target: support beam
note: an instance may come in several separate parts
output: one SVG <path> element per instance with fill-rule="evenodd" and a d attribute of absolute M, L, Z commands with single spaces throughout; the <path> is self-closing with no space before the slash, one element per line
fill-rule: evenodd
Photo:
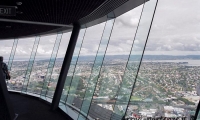
<path fill-rule="evenodd" d="M 32 21 L 18 20 L 8 19 L 0 18 L 0 21 L 5 22 L 10 22 L 17 23 L 30 24 L 40 25 L 53 26 L 63 27 L 67 27 L 72 28 L 73 26 L 72 25 L 68 25 L 60 24 L 53 23 L 39 22 Z"/>
<path fill-rule="evenodd" d="M 196 110 L 194 118 L 193 116 L 190 117 L 193 117 L 193 120 L 197 120 L 199 115 L 200 109 L 200 99 Z"/>
<path fill-rule="evenodd" d="M 74 26 L 71 36 L 68 46 L 65 56 L 63 64 L 61 70 L 60 74 L 56 88 L 53 99 L 51 107 L 52 110 L 56 110 L 54 109 L 58 108 L 59 103 L 62 93 L 64 86 L 68 71 L 70 66 L 71 60 L 73 56 L 74 51 L 78 37 L 80 29 L 80 25 L 76 24 L 74 24 Z"/>

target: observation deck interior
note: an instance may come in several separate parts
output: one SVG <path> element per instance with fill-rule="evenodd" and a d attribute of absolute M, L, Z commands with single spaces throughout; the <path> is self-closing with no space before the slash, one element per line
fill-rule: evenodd
<path fill-rule="evenodd" d="M 22 95 L 24 94 L 10 92 L 10 98 L 13 105 L 14 111 L 17 111 L 18 116 L 17 120 L 73 120 L 70 117 L 63 113 L 62 112 L 62 111 L 58 109 L 55 111 L 51 111 L 50 109 L 50 105 L 49 103 L 45 101 L 32 96 Z"/>
<path fill-rule="evenodd" d="M 11 76 L 11 80 L 6 80 L 4 86 L 8 89 L 11 101 L 13 105 L 15 113 L 19 115 L 16 120 L 112 120 L 137 119 L 154 119 L 158 118 L 174 119 L 183 118 L 200 120 L 200 37 L 199 33 L 200 29 L 200 0 L 194 0 L 192 1 L 184 0 L 177 1 L 173 0 L 0 0 L 0 56 L 4 56 L 4 61 L 7 65 Z M 1 120 L 2 105 L 0 101 L 0 120 Z"/>

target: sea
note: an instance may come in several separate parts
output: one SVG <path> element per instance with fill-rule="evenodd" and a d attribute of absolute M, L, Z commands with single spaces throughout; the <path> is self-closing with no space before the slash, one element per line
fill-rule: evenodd
<path fill-rule="evenodd" d="M 200 60 L 144 60 L 141 62 L 167 62 L 180 63 L 185 63 L 186 66 L 200 66 Z"/>

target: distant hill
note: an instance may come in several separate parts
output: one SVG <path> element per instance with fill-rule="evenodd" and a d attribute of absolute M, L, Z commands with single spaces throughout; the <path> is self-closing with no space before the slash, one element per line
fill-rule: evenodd
<path fill-rule="evenodd" d="M 182 60 L 187 59 L 200 60 L 200 55 L 194 55 L 180 56 L 164 55 L 144 55 L 143 60 Z M 127 55 L 106 55 L 104 59 L 107 60 L 117 60 L 115 59 L 123 60 L 127 60 L 129 56 Z M 80 58 L 79 56 L 79 61 L 94 61 L 95 57 L 93 56 L 81 56 Z M 137 60 L 141 58 L 141 56 L 139 55 L 132 55 L 130 56 L 131 60 Z M 103 57 L 104 56 L 98 56 L 97 60 L 98 59 L 99 59 Z M 75 60 L 75 57 L 72 59 Z"/>
<path fill-rule="evenodd" d="M 200 60 L 200 55 L 192 55 L 180 56 L 164 55 L 144 55 L 143 60 L 187 60 L 185 59 L 190 60 L 188 59 L 193 60 Z M 127 60 L 129 56 L 127 55 L 106 55 L 104 59 L 104 60 L 108 61 L 113 60 Z M 75 62 L 77 59 L 77 57 L 79 61 L 82 62 L 94 61 L 95 59 L 95 56 L 81 56 L 78 58 L 77 56 L 72 58 L 72 62 Z M 131 60 L 138 60 L 142 57 L 139 55 L 132 55 L 130 56 Z M 105 56 L 98 56 L 96 59 L 98 60 L 102 60 L 103 59 L 101 58 Z M 56 61 L 62 61 L 65 59 L 63 58 L 57 58 Z M 38 60 L 41 61 L 49 61 L 49 59 L 40 59 L 42 60 Z M 20 61 L 23 61 L 21 58 Z M 18 61 L 17 59 L 16 61 Z"/>
<path fill-rule="evenodd" d="M 196 60 L 200 60 L 200 55 L 193 55 L 179 56 L 165 55 L 145 55 L 143 59 L 146 60 L 181 60 L 188 59 L 186 60 L 191 59 Z"/>

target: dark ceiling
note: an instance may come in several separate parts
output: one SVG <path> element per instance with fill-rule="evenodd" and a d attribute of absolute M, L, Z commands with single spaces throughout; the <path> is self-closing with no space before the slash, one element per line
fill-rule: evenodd
<path fill-rule="evenodd" d="M 100 17 L 104 18 L 109 13 L 113 11 L 115 17 L 122 14 L 127 10 L 131 9 L 141 4 L 147 0 L 0 0 L 0 6 L 16 6 L 16 16 L 0 16 L 0 39 L 8 39 L 26 37 L 34 36 L 44 34 L 48 34 L 57 32 L 60 30 L 71 31 L 73 22 L 79 23 L 80 25 L 84 25 L 87 23 L 92 23 L 91 25 L 98 24 L 99 22 L 103 22 L 107 19 L 98 20 Z M 122 7 L 123 8 L 119 10 L 114 12 L 115 9 Z M 94 21 L 96 20 L 99 21 L 94 24 L 90 21 Z M 124 3 L 131 3 L 127 4 Z M 21 3 L 21 5 L 18 4 Z"/>
<path fill-rule="evenodd" d="M 33 24 L 24 24 L 18 23 L 4 22 L 0 22 L 0 39 L 1 39 L 18 38 L 24 36 L 34 35 L 35 34 L 44 33 L 44 32 L 60 28 L 56 26 L 37 25 Z"/>
<path fill-rule="evenodd" d="M 5 17 L 0 16 L 0 18 L 5 18 L 21 20 L 33 21 L 42 22 L 54 23 L 63 24 L 70 24 L 89 14 L 102 4 L 102 3 L 107 0 L 0 0 L 0 5 L 12 6 L 16 6 L 18 7 L 17 12 L 24 12 L 21 14 L 17 14 L 16 16 L 12 17 L 6 16 L 8 17 L 3 16 Z M 16 2 L 22 2 L 22 5 L 17 5 Z"/>
<path fill-rule="evenodd" d="M 16 16 L 0 16 L 0 19 L 21 20 L 26 21 L 49 23 L 60 24 L 69 25 L 88 15 L 106 1 L 107 0 L 0 0 L 0 5 L 3 6 L 17 6 L 17 12 Z M 51 25 L 53 26 L 47 25 L 42 25 L 30 24 L 20 23 L 6 22 L 2 22 L 2 20 L 0 20 L 0 34 L 1 32 L 0 39 L 2 39 L 15 38 L 30 35 L 35 35 L 42 32 L 52 31 L 53 30 L 61 27 L 62 26 Z M 21 5 L 17 5 L 17 1 L 22 3 Z M 72 29 L 67 27 L 66 27 L 66 29 Z"/>

